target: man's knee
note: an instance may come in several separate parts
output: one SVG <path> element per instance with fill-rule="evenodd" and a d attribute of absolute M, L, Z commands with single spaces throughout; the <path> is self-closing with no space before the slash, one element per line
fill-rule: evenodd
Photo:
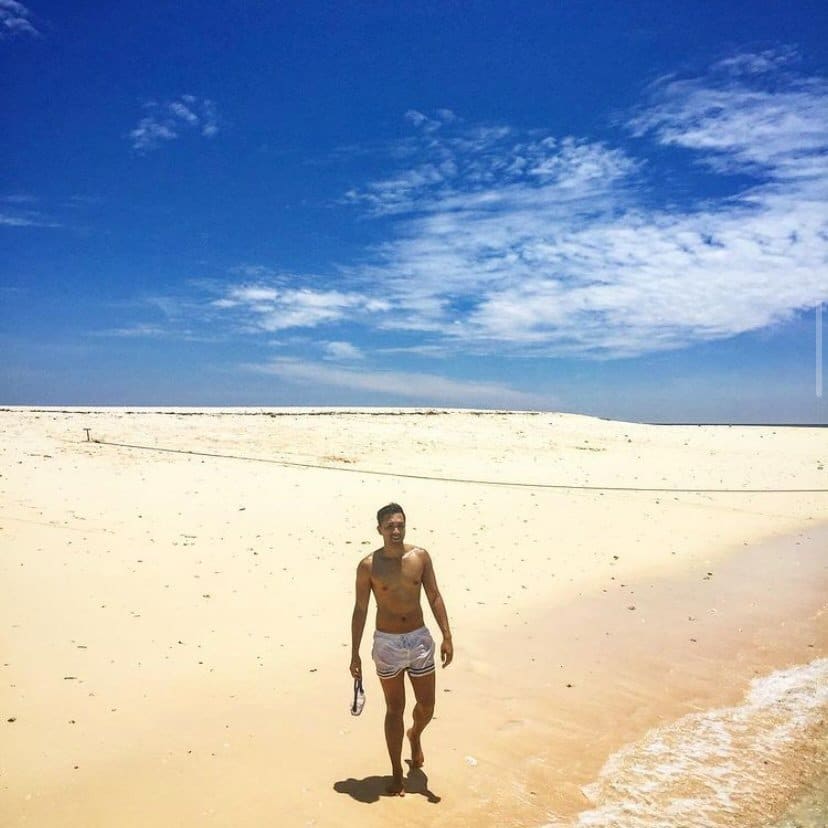
<path fill-rule="evenodd" d="M 398 693 L 395 692 L 391 693 L 386 693 L 385 701 L 386 705 L 386 715 L 395 717 L 403 715 L 406 701 L 404 692 Z"/>
<path fill-rule="evenodd" d="M 405 705 L 405 700 L 390 700 L 386 699 L 386 715 L 392 717 L 403 717 Z"/>
<path fill-rule="evenodd" d="M 430 719 L 433 715 L 434 711 L 434 702 L 426 703 L 422 702 L 418 702 L 416 706 L 421 717 Z"/>

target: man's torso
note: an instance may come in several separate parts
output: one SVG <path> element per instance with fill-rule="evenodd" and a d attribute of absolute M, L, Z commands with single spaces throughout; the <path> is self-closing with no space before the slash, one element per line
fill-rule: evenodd
<path fill-rule="evenodd" d="M 425 562 L 425 552 L 418 547 L 406 545 L 404 554 L 400 557 L 387 557 L 382 548 L 375 551 L 369 558 L 371 573 L 371 586 L 377 605 L 376 629 L 382 632 L 393 633 L 406 633 L 417 629 L 424 624 L 420 599 Z"/>

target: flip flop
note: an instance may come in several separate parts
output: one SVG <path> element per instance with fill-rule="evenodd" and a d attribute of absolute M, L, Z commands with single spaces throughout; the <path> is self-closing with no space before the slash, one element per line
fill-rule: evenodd
<path fill-rule="evenodd" d="M 362 713 L 365 703 L 365 695 L 362 683 L 361 678 L 354 678 L 354 697 L 350 712 L 354 716 L 358 716 Z"/>

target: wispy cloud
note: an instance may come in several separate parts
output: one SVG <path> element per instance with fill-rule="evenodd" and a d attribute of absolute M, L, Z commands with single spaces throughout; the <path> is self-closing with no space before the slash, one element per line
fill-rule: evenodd
<path fill-rule="evenodd" d="M 434 117 L 430 117 L 417 110 L 411 109 L 406 112 L 404 117 L 415 126 L 427 133 L 433 133 L 440 129 L 444 124 L 448 124 L 458 120 L 454 112 L 448 109 L 439 109 L 434 113 Z"/>
<path fill-rule="evenodd" d="M 354 275 L 382 286 L 396 312 L 377 320 L 380 327 L 418 330 L 435 342 L 465 351 L 622 357 L 685 346 L 770 326 L 828 298 L 828 89 L 825 79 L 792 75 L 789 54 L 737 55 L 696 78 L 665 78 L 651 88 L 648 102 L 628 120 L 635 141 L 622 149 L 578 139 L 519 135 L 507 127 L 439 129 L 425 135 L 417 162 L 347 195 L 350 200 L 380 214 L 397 216 L 396 237 L 375 250 L 375 264 L 355 269 Z M 658 208 L 658 190 L 649 183 L 658 175 L 645 161 L 652 140 L 660 145 L 685 148 L 690 163 L 704 163 L 713 174 L 750 173 L 754 183 L 717 201 Z"/>
<path fill-rule="evenodd" d="M 697 152 L 699 161 L 720 172 L 745 172 L 776 179 L 797 179 L 819 177 L 828 167 L 825 155 L 828 133 L 828 81 L 823 78 L 804 78 L 793 75 L 786 67 L 793 57 L 790 53 L 765 52 L 757 55 L 740 55 L 720 62 L 703 78 L 664 78 L 652 87 L 651 103 L 629 122 L 636 135 L 653 134 L 661 144 L 686 148 Z"/>
<path fill-rule="evenodd" d="M 346 341 L 332 341 L 324 343 L 325 358 L 336 361 L 350 361 L 361 360 L 365 358 L 364 353 L 358 348 L 351 343 Z"/>
<path fill-rule="evenodd" d="M 303 287 L 285 287 L 281 283 L 286 277 L 275 282 L 261 282 L 229 286 L 221 297 L 213 300 L 211 304 L 216 310 L 232 312 L 241 327 L 254 330 L 272 332 L 294 328 L 310 328 L 372 314 L 389 308 L 387 302 L 370 298 L 358 293 L 333 290 L 320 290 Z"/>
<path fill-rule="evenodd" d="M 571 201 L 573 196 L 584 197 L 596 186 L 604 190 L 614 181 L 633 172 L 639 163 L 620 151 L 569 136 L 561 138 L 543 133 L 520 134 L 505 125 L 466 125 L 452 115 L 451 119 L 432 120 L 421 114 L 409 112 L 406 116 L 416 127 L 414 136 L 397 147 L 397 155 L 407 161 L 415 159 L 417 163 L 399 169 L 392 175 L 346 192 L 344 201 L 367 208 L 375 215 L 388 215 L 456 210 L 470 205 L 491 212 L 524 189 L 556 189 L 564 200 Z"/>
<path fill-rule="evenodd" d="M 128 326 L 99 330 L 90 332 L 90 336 L 121 338 L 164 338 L 169 336 L 169 332 L 160 325 L 141 323 Z"/>
<path fill-rule="evenodd" d="M 615 144 L 494 124 L 471 125 L 449 112 L 405 114 L 412 134 L 395 149 L 385 147 L 390 173 L 348 191 L 345 202 L 385 223 L 389 239 L 326 276 L 285 273 L 253 263 L 234 269 L 230 285 L 212 286 L 209 296 L 190 308 L 211 324 L 254 335 L 293 332 L 315 336 L 320 363 L 272 362 L 283 377 L 313 370 L 320 381 L 359 383 L 376 380 L 366 366 L 392 352 L 439 358 L 458 354 L 608 358 L 633 357 L 767 329 L 828 299 L 828 80 L 796 74 L 794 52 L 736 54 L 694 77 L 665 77 L 650 87 L 641 106 L 629 115 Z M 671 149 L 669 163 L 689 165 L 727 195 L 682 201 L 659 182 L 665 147 Z M 365 372 L 334 368 L 331 361 L 357 358 L 351 340 L 360 342 Z"/>
<path fill-rule="evenodd" d="M 4 212 L 0 212 L 0 225 L 10 227 L 59 227 L 62 225 L 44 217 L 39 213 L 32 210 L 18 211 L 14 213 Z"/>
<path fill-rule="evenodd" d="M 213 137 L 218 131 L 218 117 L 216 107 L 213 101 L 187 94 L 177 99 L 163 102 L 150 101 L 143 105 L 146 114 L 128 136 L 135 151 L 143 153 L 159 148 L 163 143 L 177 139 L 185 132 L 196 132 L 205 137 Z"/>
<path fill-rule="evenodd" d="M 98 204 L 99 200 L 89 197 L 73 196 L 63 199 L 52 199 L 46 200 L 28 193 L 13 193 L 0 196 L 0 226 L 13 227 L 33 227 L 54 228 L 70 226 L 78 217 L 78 211 Z M 53 217 L 56 212 L 65 216 L 67 209 L 73 211 L 68 222 L 58 221 Z"/>
<path fill-rule="evenodd" d="M 261 364 L 244 365 L 247 370 L 276 376 L 292 384 L 344 389 L 360 393 L 367 392 L 391 399 L 406 399 L 423 404 L 438 404 L 466 407 L 478 406 L 512 408 L 538 408 L 550 406 L 554 402 L 548 398 L 522 392 L 497 383 L 453 380 L 433 374 L 392 371 L 361 371 L 350 368 L 336 367 L 324 363 L 285 358 Z"/>
<path fill-rule="evenodd" d="M 163 325 L 154 323 L 137 322 L 133 324 L 118 327 L 88 331 L 86 335 L 91 337 L 134 340 L 138 339 L 182 341 L 200 343 L 215 343 L 223 340 L 220 336 L 203 333 L 171 323 Z"/>
<path fill-rule="evenodd" d="M 0 0 L 0 39 L 25 35 L 36 36 L 40 34 L 31 21 L 31 12 L 27 7 L 15 0 Z"/>

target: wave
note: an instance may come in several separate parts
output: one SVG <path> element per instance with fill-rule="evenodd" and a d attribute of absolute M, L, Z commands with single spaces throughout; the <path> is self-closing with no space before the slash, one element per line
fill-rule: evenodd
<path fill-rule="evenodd" d="M 801 794 L 805 781 L 824 771 L 828 726 L 828 658 L 779 671 L 753 681 L 742 705 L 686 715 L 673 723 L 649 731 L 644 738 L 619 750 L 608 759 L 595 782 L 582 789 L 594 807 L 581 813 L 569 825 L 581 828 L 724 828 L 766 825 L 781 814 L 787 804 Z M 564 825 L 556 821 L 547 827 Z"/>

